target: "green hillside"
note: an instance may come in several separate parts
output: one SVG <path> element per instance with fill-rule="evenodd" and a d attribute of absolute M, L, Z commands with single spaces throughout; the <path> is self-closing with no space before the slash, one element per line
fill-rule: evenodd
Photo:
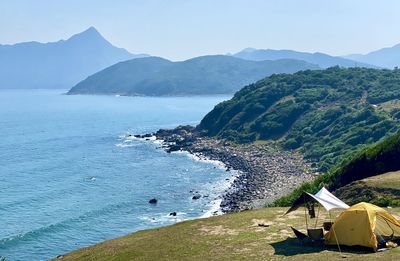
<path fill-rule="evenodd" d="M 235 92 L 245 85 L 265 77 L 274 73 L 291 73 L 308 69 L 318 69 L 318 66 L 303 61 L 286 59 L 274 61 L 249 61 L 229 56 L 220 55 L 204 56 L 180 62 L 173 62 L 160 58 L 152 57 L 137 59 L 119 63 L 103 70 L 80 82 L 69 91 L 69 94 L 106 94 L 160 96 L 185 95 L 230 94 Z"/>
<path fill-rule="evenodd" d="M 400 108 L 398 100 L 400 96 L 400 70 L 382 70 L 362 68 L 345 68 L 333 67 L 325 70 L 311 70 L 298 72 L 294 74 L 275 74 L 245 87 L 235 94 L 233 98 L 218 105 L 204 117 L 198 128 L 210 136 L 222 137 L 239 143 L 250 142 L 257 140 L 271 140 L 276 141 L 283 147 L 289 149 L 296 149 L 302 152 L 306 158 L 317 163 L 322 171 L 326 171 L 355 151 L 366 144 L 371 144 L 386 136 L 396 133 L 400 127 Z"/>
<path fill-rule="evenodd" d="M 69 91 L 68 94 L 125 94 L 129 92 L 132 87 L 143 81 L 164 68 L 170 66 L 172 62 L 162 58 L 156 57 L 144 58 L 134 59 L 118 63 L 92 75 L 80 82 Z"/>
<path fill-rule="evenodd" d="M 361 180 L 370 177 L 389 172 L 400 170 L 400 133 L 398 133 L 377 143 L 361 149 L 345 160 L 343 164 L 340 164 L 327 173 L 320 176 L 310 183 L 306 183 L 288 195 L 276 201 L 273 205 L 280 206 L 288 206 L 304 191 L 315 192 L 323 186 L 327 187 L 331 190 L 339 189 L 339 194 L 344 195 L 340 191 L 341 188 L 352 182 Z M 382 206 L 389 205 L 397 205 L 398 203 L 396 197 L 389 198 L 385 201 L 379 201 L 378 197 L 371 195 L 371 198 L 366 198 L 366 200 Z M 358 194 L 361 200 L 362 194 Z M 389 192 L 387 185 L 385 189 Z M 391 193 L 395 196 L 397 192 Z M 392 186 L 397 184 L 392 182 Z M 398 190 L 399 187 L 393 187 Z"/>

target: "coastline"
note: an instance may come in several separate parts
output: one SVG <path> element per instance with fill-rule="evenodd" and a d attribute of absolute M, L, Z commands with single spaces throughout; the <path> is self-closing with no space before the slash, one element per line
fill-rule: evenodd
<path fill-rule="evenodd" d="M 220 212 L 214 208 L 206 213 L 216 215 L 226 213 L 236 212 L 263 207 L 291 191 L 302 184 L 315 178 L 319 173 L 310 164 L 305 161 L 300 153 L 292 151 L 283 150 L 273 143 L 247 144 L 243 145 L 233 144 L 225 140 L 206 137 L 200 133 L 192 126 L 179 126 L 174 129 L 160 129 L 155 133 L 140 135 L 133 135 L 134 137 L 158 143 L 162 149 L 168 153 L 177 152 L 186 152 L 197 160 L 206 161 L 226 169 L 226 171 L 235 171 L 236 175 L 232 175 L 233 178 L 228 180 L 229 186 L 220 197 L 221 198 L 219 208 Z"/>
<path fill-rule="evenodd" d="M 183 154 L 188 157 L 192 160 L 212 165 L 216 168 L 229 172 L 229 177 L 224 177 L 221 181 L 222 185 L 218 185 L 224 192 L 229 189 L 236 178 L 241 175 L 240 171 L 232 169 L 228 170 L 228 169 L 224 162 L 218 160 L 214 160 L 202 155 L 185 150 L 181 150 L 177 151 L 169 152 L 174 154 L 177 153 Z M 224 213 L 221 207 L 221 204 L 223 200 L 223 194 L 219 194 L 219 195 L 208 203 L 211 203 L 206 206 L 210 207 L 198 218 L 207 218 L 213 216 L 220 215 L 224 214 Z M 149 139 L 160 145 L 164 145 L 164 148 L 160 147 L 166 151 L 166 145 L 162 141 L 157 139 L 153 135 L 154 139 Z"/>

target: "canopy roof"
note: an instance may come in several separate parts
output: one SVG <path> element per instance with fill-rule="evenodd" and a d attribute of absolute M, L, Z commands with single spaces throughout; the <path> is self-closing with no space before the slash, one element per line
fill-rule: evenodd
<path fill-rule="evenodd" d="M 335 209 L 346 209 L 350 207 L 345 203 L 336 197 L 325 188 L 323 187 L 322 189 L 318 191 L 315 195 L 313 195 L 307 192 L 303 192 L 299 198 L 295 201 L 291 207 L 286 213 L 287 214 L 297 209 L 303 205 L 308 202 L 315 201 L 319 203 L 328 211 Z"/>
<path fill-rule="evenodd" d="M 333 209 L 346 209 L 350 207 L 350 206 L 345 203 L 331 193 L 324 187 L 312 197 L 316 200 L 328 211 L 332 210 Z"/>

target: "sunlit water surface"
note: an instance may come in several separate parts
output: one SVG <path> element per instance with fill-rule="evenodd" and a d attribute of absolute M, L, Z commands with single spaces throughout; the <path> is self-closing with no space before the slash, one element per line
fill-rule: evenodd
<path fill-rule="evenodd" d="M 31 91 L 25 90 L 19 91 L 1 90 L 0 95 L 0 254 L 10 260 L 44 260 L 72 250 L 142 229 L 161 226 L 209 214 L 215 204 L 214 200 L 225 188 L 230 174 L 212 164 L 195 160 L 182 153 L 167 154 L 152 142 L 145 142 L 126 138 L 127 133 L 145 133 L 155 131 L 160 128 L 171 128 L 181 124 L 195 124 L 220 101 L 230 98 L 225 96 L 157 98 L 101 96 L 66 96 L 60 91 L 38 90 Z M 207 196 L 193 201 L 191 190 Z M 154 197 L 158 199 L 158 205 L 149 205 L 148 200 Z M 168 215 L 173 211 L 177 212 L 176 218 Z"/>

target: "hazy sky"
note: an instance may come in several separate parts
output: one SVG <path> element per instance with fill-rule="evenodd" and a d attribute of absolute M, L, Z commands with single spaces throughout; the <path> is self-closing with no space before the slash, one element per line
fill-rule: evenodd
<path fill-rule="evenodd" d="M 27 41 L 49 42 L 67 38 L 92 26 L 96 27 L 100 33 L 115 45 L 124 48 L 134 53 L 147 53 L 176 60 L 207 54 L 235 52 L 247 47 L 279 49 L 293 49 L 303 51 L 320 51 L 335 55 L 340 55 L 358 52 L 364 53 L 400 43 L 400 0 L 279 0 L 273 1 L 263 0 L 104 0 L 0 0 L 0 43 L 5 44 Z"/>

